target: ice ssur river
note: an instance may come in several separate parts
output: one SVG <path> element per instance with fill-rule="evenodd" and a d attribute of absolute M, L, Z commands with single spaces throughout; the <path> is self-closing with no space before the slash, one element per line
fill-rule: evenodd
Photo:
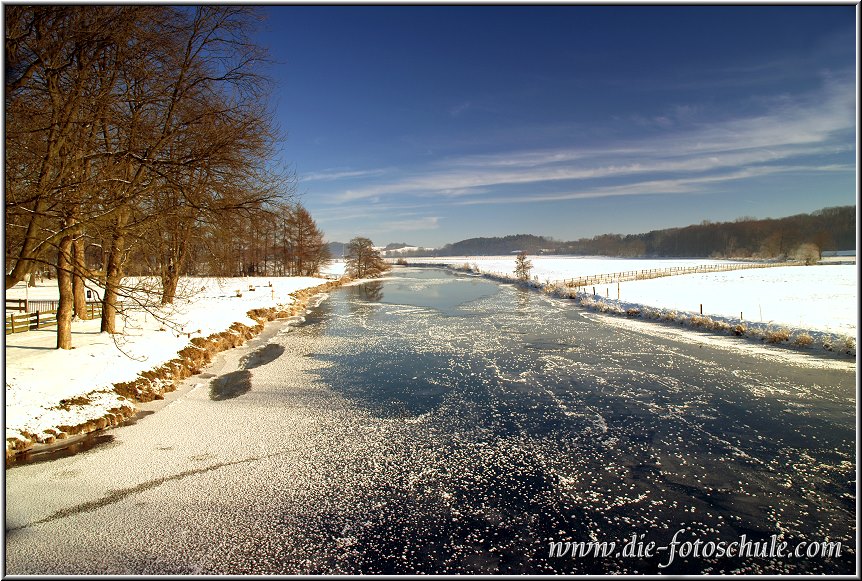
<path fill-rule="evenodd" d="M 295 328 L 277 322 L 244 347 L 221 354 L 206 372 L 187 381 L 157 412 L 107 433 L 87 451 L 6 470 L 6 574 L 616 573 L 854 573 L 855 563 L 855 362 L 823 359 L 759 346 L 729 337 L 710 339 L 658 325 L 630 326 L 535 292 L 441 270 L 405 268 L 385 280 L 338 289 Z M 830 543 L 832 557 L 822 557 L 823 543 Z"/>

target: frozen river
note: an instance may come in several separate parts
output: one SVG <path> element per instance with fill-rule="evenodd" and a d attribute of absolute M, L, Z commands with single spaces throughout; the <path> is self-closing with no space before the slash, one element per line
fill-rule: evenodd
<path fill-rule="evenodd" d="M 212 366 L 168 398 L 160 410 L 102 436 L 89 451 L 12 468 L 6 472 L 6 574 L 548 573 L 855 572 L 855 363 L 761 349 L 725 336 L 710 344 L 622 326 L 545 295 L 437 269 L 397 269 L 389 280 L 338 289 L 297 328 L 276 323 L 244 347 L 220 354 Z M 677 557 L 667 568 L 667 551 L 651 558 L 550 556 L 550 542 L 616 541 L 618 551 L 634 534 L 645 543 L 726 543 L 775 539 L 785 543 L 842 542 L 841 557 Z"/>

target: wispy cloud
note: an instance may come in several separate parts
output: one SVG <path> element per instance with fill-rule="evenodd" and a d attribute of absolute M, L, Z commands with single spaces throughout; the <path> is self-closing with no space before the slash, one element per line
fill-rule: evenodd
<path fill-rule="evenodd" d="M 305 182 L 310 181 L 332 181 L 350 178 L 354 178 L 377 177 L 385 174 L 386 170 L 382 169 L 364 170 L 347 170 L 331 169 L 302 175 L 300 179 Z"/>
<path fill-rule="evenodd" d="M 517 196 L 505 196 L 486 199 L 473 199 L 457 201 L 456 205 L 506 204 L 530 202 L 548 202 L 578 199 L 665 194 L 689 194 L 703 192 L 705 185 L 763 176 L 784 171 L 786 169 L 773 166 L 758 167 L 706 176 L 671 179 L 637 181 L 620 185 L 574 189 L 568 191 L 544 194 Z"/>
<path fill-rule="evenodd" d="M 458 117 L 464 113 L 469 109 L 470 109 L 472 105 L 470 101 L 465 101 L 454 106 L 449 109 L 449 114 L 453 117 Z"/>
<path fill-rule="evenodd" d="M 696 118 L 688 108 L 678 112 L 677 117 L 688 117 L 681 130 L 674 119 L 667 119 L 667 130 L 651 136 L 598 148 L 570 148 L 469 156 L 437 162 L 394 179 L 351 188 L 337 195 L 340 202 L 376 199 L 427 197 L 437 199 L 482 198 L 469 203 L 487 203 L 494 200 L 506 202 L 499 192 L 500 187 L 534 185 L 544 188 L 555 183 L 570 182 L 574 184 L 603 179 L 626 180 L 627 184 L 596 188 L 584 186 L 569 189 L 580 197 L 591 195 L 633 195 L 660 184 L 667 188 L 677 184 L 705 184 L 763 175 L 792 172 L 801 165 L 815 166 L 804 158 L 852 150 L 855 145 L 855 87 L 849 80 L 826 80 L 820 92 L 802 98 L 781 100 L 763 115 L 708 121 Z M 529 200 L 542 201 L 549 199 L 536 192 Z M 656 178 L 671 174 L 673 179 Z M 664 121 L 653 120 L 659 127 Z"/>

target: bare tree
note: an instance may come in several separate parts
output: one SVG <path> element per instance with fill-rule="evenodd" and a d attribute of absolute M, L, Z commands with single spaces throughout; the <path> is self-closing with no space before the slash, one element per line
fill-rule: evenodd
<path fill-rule="evenodd" d="M 95 203 L 100 166 L 93 163 L 97 138 L 96 122 L 110 107 L 116 77 L 113 73 L 130 38 L 139 10 L 116 7 L 17 7 L 6 14 L 6 42 L 8 61 L 15 74 L 7 76 L 7 165 L 7 219 L 13 233 L 14 247 L 7 246 L 7 258 L 12 265 L 6 276 L 6 286 L 13 285 L 40 263 L 48 263 L 56 250 L 60 299 L 58 314 L 58 347 L 69 347 L 75 287 L 82 296 L 81 275 L 72 247 L 82 231 L 113 209 Z"/>
<path fill-rule="evenodd" d="M 83 295 L 87 279 L 104 285 L 102 331 L 117 332 L 115 318 L 123 300 L 140 301 L 137 288 L 124 286 L 124 267 L 130 255 L 147 255 L 143 247 L 161 241 L 159 271 L 163 286 L 161 302 L 171 302 L 192 236 L 214 232 L 212 225 L 231 222 L 223 216 L 258 210 L 268 201 L 286 194 L 282 179 L 269 171 L 267 163 L 276 139 L 266 106 L 267 80 L 259 71 L 265 54 L 249 40 L 254 12 L 239 6 L 203 6 L 190 10 L 161 6 L 8 6 L 6 12 L 6 148 L 7 288 L 43 266 L 55 262 L 61 287 L 57 346 L 67 347 L 72 312 L 86 317 Z M 102 272 L 90 272 L 84 267 L 84 234 L 102 240 Z"/>
<path fill-rule="evenodd" d="M 6 276 L 7 287 L 18 282 L 39 263 L 47 263 L 62 239 L 81 230 L 90 219 L 64 220 L 74 199 L 82 194 L 90 177 L 85 166 L 93 152 L 87 149 L 93 138 L 93 119 L 106 109 L 110 101 L 112 77 L 107 73 L 118 59 L 117 51 L 128 43 L 128 36 L 139 9 L 105 6 L 82 8 L 72 6 L 50 7 L 9 6 L 6 12 L 7 79 L 6 90 L 6 195 L 7 232 L 12 232 L 12 245 L 7 244 L 7 259 L 12 265 Z"/>
<path fill-rule="evenodd" d="M 371 278 L 378 277 L 390 269 L 389 265 L 385 263 L 381 256 L 379 251 L 374 248 L 370 239 L 363 237 L 355 237 L 346 245 L 346 262 L 348 275 L 355 278 Z"/>
<path fill-rule="evenodd" d="M 317 276 L 322 266 L 331 259 L 328 248 L 323 239 L 323 234 L 310 214 L 300 203 L 291 208 L 284 208 L 287 214 L 284 220 L 283 237 L 284 255 L 287 273 L 296 276 Z"/>
<path fill-rule="evenodd" d="M 532 262 L 528 260 L 526 252 L 522 251 L 517 254 L 516 259 L 515 274 L 518 279 L 524 281 L 529 280 L 532 267 Z"/>
<path fill-rule="evenodd" d="M 794 258 L 805 263 L 805 265 L 811 265 L 816 263 L 820 260 L 821 256 L 820 250 L 817 245 L 810 243 L 804 243 L 797 247 L 793 254 Z"/>

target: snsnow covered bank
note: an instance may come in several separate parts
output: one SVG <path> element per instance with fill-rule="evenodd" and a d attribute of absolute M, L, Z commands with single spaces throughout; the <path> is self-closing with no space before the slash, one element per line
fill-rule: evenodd
<path fill-rule="evenodd" d="M 624 258 L 593 256 L 541 255 L 528 257 L 532 265 L 531 275 L 537 277 L 540 282 L 544 283 L 593 275 L 653 269 L 664 269 L 678 267 L 688 267 L 700 265 L 717 265 L 739 263 L 733 260 L 673 258 L 661 259 Z M 499 275 L 503 277 L 514 276 L 515 255 L 502 256 L 411 258 L 407 260 L 411 265 L 432 264 L 447 265 L 462 267 L 466 264 L 479 272 Z"/>
<path fill-rule="evenodd" d="M 56 440 L 117 424 L 136 412 L 135 401 L 147 401 L 175 388 L 173 382 L 200 371 L 216 352 L 238 345 L 261 331 L 267 320 L 303 315 L 308 299 L 341 283 L 312 277 L 269 278 L 260 277 L 235 279 L 189 278 L 183 280 L 186 296 L 178 298 L 175 304 L 159 310 L 158 318 L 143 310 L 132 310 L 122 322 L 121 335 L 115 336 L 99 333 L 99 320 L 73 323 L 73 350 L 55 350 L 55 334 L 49 329 L 6 336 L 6 459 L 38 443 L 50 444 Z M 15 288 L 6 294 L 10 298 L 24 290 Z M 50 295 L 47 284 L 44 289 L 29 292 Z"/>
<path fill-rule="evenodd" d="M 527 285 L 557 297 L 575 300 L 581 306 L 602 313 L 665 323 L 713 333 L 739 336 L 753 340 L 807 351 L 833 352 L 855 357 L 857 308 L 855 266 L 793 266 L 703 274 L 691 274 L 622 283 L 619 288 L 620 300 L 616 300 L 618 285 L 595 285 L 596 292 L 577 292 L 561 283 L 542 282 L 544 271 L 539 267 L 539 279 L 522 283 L 510 273 L 488 272 L 480 259 L 469 262 L 453 260 L 447 266 L 456 270 L 475 272 L 498 281 Z M 652 261 L 641 261 L 642 269 L 668 267 L 651 265 Z M 599 267 L 599 272 L 613 272 L 613 266 Z M 579 272 L 565 279 L 583 275 Z M 561 272 L 574 273 L 578 268 Z"/>
<path fill-rule="evenodd" d="M 855 266 L 822 265 L 782 267 L 686 275 L 621 283 L 618 297 L 624 301 L 657 308 L 700 313 L 701 306 L 705 315 L 739 319 L 744 322 L 797 328 L 840 336 L 856 336 L 858 312 L 857 272 Z M 597 296 L 617 299 L 617 284 L 596 286 Z"/>

